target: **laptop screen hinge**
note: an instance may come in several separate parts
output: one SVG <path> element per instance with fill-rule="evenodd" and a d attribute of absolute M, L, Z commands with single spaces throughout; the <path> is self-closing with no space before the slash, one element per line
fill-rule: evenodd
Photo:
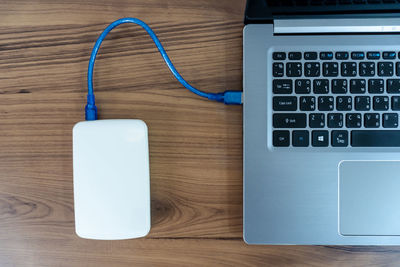
<path fill-rule="evenodd" d="M 334 19 L 336 18 L 322 19 L 278 19 L 274 20 L 274 34 L 304 34 L 327 33 L 391 33 L 400 32 L 400 18 L 358 18 Z"/>

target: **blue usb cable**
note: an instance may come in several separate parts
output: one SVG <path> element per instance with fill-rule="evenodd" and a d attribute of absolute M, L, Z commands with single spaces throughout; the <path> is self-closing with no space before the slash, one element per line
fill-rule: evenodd
<path fill-rule="evenodd" d="M 120 24 L 129 23 L 133 23 L 142 27 L 150 36 L 154 42 L 165 62 L 176 79 L 185 87 L 192 92 L 202 97 L 227 104 L 242 104 L 242 91 L 227 91 L 219 93 L 207 93 L 199 90 L 192 86 L 181 76 L 172 63 L 161 43 L 151 28 L 144 22 L 136 18 L 123 18 L 115 21 L 108 26 L 102 33 L 97 40 L 92 51 L 89 63 L 87 77 L 88 87 L 87 104 L 85 108 L 85 116 L 86 120 L 97 120 L 97 108 L 95 104 L 95 98 L 93 90 L 93 71 L 96 57 L 101 44 L 109 32 Z"/>

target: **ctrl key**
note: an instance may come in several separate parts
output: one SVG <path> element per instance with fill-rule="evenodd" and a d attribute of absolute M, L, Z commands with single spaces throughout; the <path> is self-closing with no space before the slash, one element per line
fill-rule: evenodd
<path fill-rule="evenodd" d="M 290 143 L 290 139 L 289 141 L 290 136 L 290 132 L 288 131 L 274 131 L 273 134 L 273 146 L 278 147 L 288 147 Z"/>

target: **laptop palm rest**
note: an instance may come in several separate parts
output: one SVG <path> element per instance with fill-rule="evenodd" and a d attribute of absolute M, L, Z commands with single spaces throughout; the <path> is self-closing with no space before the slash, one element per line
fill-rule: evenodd
<path fill-rule="evenodd" d="M 339 234 L 353 236 L 389 236 L 400 235 L 400 161 L 342 161 L 339 166 Z"/>

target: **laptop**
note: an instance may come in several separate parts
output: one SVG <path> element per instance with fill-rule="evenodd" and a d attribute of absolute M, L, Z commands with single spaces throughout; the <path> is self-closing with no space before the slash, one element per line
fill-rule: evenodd
<path fill-rule="evenodd" d="M 400 2 L 392 0 L 248 0 L 245 17 L 243 70 L 244 76 L 244 214 L 243 238 L 249 244 L 362 245 L 400 245 L 400 129 L 399 125 L 400 105 Z"/>

